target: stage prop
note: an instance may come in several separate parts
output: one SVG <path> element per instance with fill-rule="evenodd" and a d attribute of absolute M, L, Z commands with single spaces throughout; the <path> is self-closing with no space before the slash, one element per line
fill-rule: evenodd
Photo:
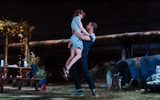
<path fill-rule="evenodd" d="M 4 66 L 8 65 L 8 48 L 9 36 L 15 36 L 20 37 L 20 43 L 22 47 L 21 49 L 25 51 L 23 52 L 25 57 L 24 60 L 26 60 L 29 65 L 29 39 L 31 35 L 33 30 L 34 30 L 34 27 L 33 26 L 29 26 L 29 25 L 26 21 L 14 22 L 7 20 L 0 20 L 0 33 L 4 35 L 5 39 L 4 50 Z M 21 60 L 21 57 L 20 58 Z"/>
<path fill-rule="evenodd" d="M 117 62 L 117 68 L 116 72 L 118 73 L 119 71 L 121 75 L 122 72 L 122 75 L 125 81 L 128 80 L 127 82 L 129 83 L 131 79 L 132 77 L 132 79 L 140 82 L 140 83 L 143 87 L 147 87 L 146 82 L 147 82 L 147 78 L 151 77 L 152 75 L 156 73 L 156 67 L 160 65 L 160 56 L 159 54 L 157 55 L 148 56 L 140 57 L 132 58 L 124 60 L 121 60 Z M 123 70 L 124 70 L 124 66 L 126 66 L 125 70 L 126 68 L 130 69 L 128 70 L 128 74 L 127 76 L 131 75 L 130 79 L 129 77 L 125 77 L 127 72 L 124 73 Z M 160 87 L 160 84 L 156 84 L 158 85 L 156 86 L 159 87 Z M 160 80 L 156 80 L 159 81 L 159 82 L 160 83 L 160 81 Z"/>
<path fill-rule="evenodd" d="M 31 36 L 32 32 L 35 28 L 33 26 L 29 26 L 29 25 L 26 21 L 14 22 L 7 20 L 0 20 L 0 33 L 5 37 L 4 48 L 4 60 L 1 60 L 0 79 L 1 92 L 3 92 L 3 85 L 4 81 L 13 80 L 17 80 L 19 83 L 19 90 L 21 89 L 22 83 L 22 82 L 26 80 L 26 73 L 32 72 L 32 68 L 30 66 L 30 58 L 29 43 L 29 39 Z M 19 39 L 21 46 L 21 52 L 24 56 L 23 60 L 21 56 L 19 56 L 19 65 L 12 65 L 8 64 L 8 49 L 9 37 L 11 36 L 20 37 L 20 41 Z M 18 73 L 16 77 L 12 77 L 12 75 L 9 75 L 8 77 L 7 72 L 12 69 L 17 69 L 15 70 L 19 72 Z M 37 83 L 38 80 L 37 79 L 33 79 L 27 78 L 27 80 L 34 81 Z M 22 61 L 22 59 L 24 63 L 25 64 L 21 65 Z M 37 90 L 37 86 L 35 86 L 36 91 Z"/>

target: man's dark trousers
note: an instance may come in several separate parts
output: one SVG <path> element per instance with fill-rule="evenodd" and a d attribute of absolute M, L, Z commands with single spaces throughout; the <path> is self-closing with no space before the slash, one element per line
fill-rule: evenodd
<path fill-rule="evenodd" d="M 89 88 L 92 90 L 93 89 L 95 89 L 95 84 L 93 78 L 89 72 L 88 65 L 88 52 L 83 52 L 82 54 L 82 58 L 76 63 L 72 66 L 70 72 L 71 70 L 71 75 L 75 83 L 76 90 L 81 89 L 81 86 L 79 74 L 78 72 L 79 68 L 77 67 L 81 67 L 85 78 L 88 84 L 89 84 Z M 80 62 L 81 66 L 77 66 L 77 64 L 79 64 Z"/>

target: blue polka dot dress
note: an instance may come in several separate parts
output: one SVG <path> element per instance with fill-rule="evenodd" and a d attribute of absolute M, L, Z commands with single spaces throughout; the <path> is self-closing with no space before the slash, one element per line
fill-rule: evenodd
<path fill-rule="evenodd" d="M 72 48 L 81 48 L 79 49 L 83 50 L 83 41 L 78 37 L 74 34 L 73 33 L 70 39 L 71 44 L 72 42 Z M 78 33 L 81 33 L 80 27 L 79 27 L 78 23 L 82 21 L 81 20 L 80 16 L 75 16 L 77 17 L 74 17 L 71 23 L 71 26 L 72 30 Z"/>

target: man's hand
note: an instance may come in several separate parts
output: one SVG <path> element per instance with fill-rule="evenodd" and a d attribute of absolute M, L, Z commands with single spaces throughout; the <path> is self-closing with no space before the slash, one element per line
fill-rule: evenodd
<path fill-rule="evenodd" d="M 89 36 L 86 36 L 80 33 L 76 32 L 74 32 L 75 35 L 81 39 L 85 41 L 90 41 L 91 40 Z"/>

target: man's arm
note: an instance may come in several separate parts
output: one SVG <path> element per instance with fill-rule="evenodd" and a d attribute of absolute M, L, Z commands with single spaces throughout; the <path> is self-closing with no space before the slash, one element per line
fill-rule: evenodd
<path fill-rule="evenodd" d="M 90 41 L 92 39 L 88 36 L 86 36 L 80 33 L 76 32 L 74 32 L 75 35 L 81 39 L 85 41 Z"/>

